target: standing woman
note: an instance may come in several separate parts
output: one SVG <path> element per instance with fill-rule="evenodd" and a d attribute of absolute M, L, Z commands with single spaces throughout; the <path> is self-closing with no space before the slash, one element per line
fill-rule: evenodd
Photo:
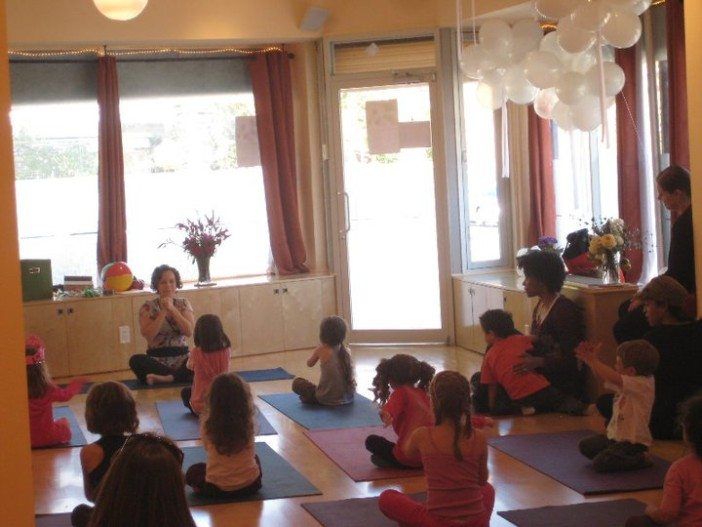
<path fill-rule="evenodd" d="M 150 287 L 159 294 L 158 298 L 145 302 L 140 309 L 140 327 L 141 333 L 148 343 L 146 354 L 136 354 L 131 357 L 129 363 L 130 367 L 140 382 L 151 385 L 161 383 L 192 382 L 193 372 L 186 367 L 188 352 L 186 339 L 193 335 L 194 321 L 194 312 L 188 300 L 175 297 L 176 291 L 182 287 L 180 275 L 176 269 L 167 265 L 160 265 L 153 270 Z"/>
<path fill-rule="evenodd" d="M 518 259 L 518 265 L 525 275 L 523 286 L 528 297 L 538 297 L 539 301 L 532 314 L 531 333 L 535 340 L 535 352 L 524 354 L 523 361 L 515 367 L 515 371 L 522 372 L 537 370 L 545 376 L 553 386 L 562 392 L 581 400 L 586 400 L 586 379 L 584 366 L 580 365 L 574 354 L 575 347 L 585 339 L 585 329 L 582 311 L 574 302 L 560 294 L 566 275 L 562 258 L 555 252 L 549 251 L 533 250 Z"/>

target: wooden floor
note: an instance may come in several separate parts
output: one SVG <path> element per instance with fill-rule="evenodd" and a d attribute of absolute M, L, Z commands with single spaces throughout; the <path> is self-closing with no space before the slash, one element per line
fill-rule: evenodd
<path fill-rule="evenodd" d="M 269 526 L 273 525 L 314 526 L 319 524 L 299 505 L 304 502 L 375 496 L 389 487 L 411 492 L 425 490 L 423 477 L 355 483 L 303 435 L 301 427 L 259 399 L 255 401 L 280 435 L 266 436 L 257 439 L 266 442 L 318 488 L 324 495 L 317 496 L 221 505 L 193 509 L 198 526 Z M 495 511 L 584 502 L 586 498 L 542 474 L 491 448 L 489 454 L 490 480 L 497 490 Z M 68 512 L 76 505 L 84 502 L 78 448 L 33 451 L 36 513 Z M 482 357 L 464 349 L 442 346 L 355 347 L 353 351 L 359 392 L 366 396 L 379 359 L 400 352 L 408 352 L 432 364 L 438 370 L 455 369 L 468 376 L 479 369 Z M 588 428 L 599 430 L 604 427 L 600 417 L 573 417 L 557 415 L 500 419 L 488 434 L 530 433 Z M 292 373 L 317 380 L 319 368 L 308 369 L 304 363 L 310 351 L 297 351 L 233 359 L 232 369 L 252 369 L 282 366 Z M 159 390 L 143 390 L 135 392 L 141 423 L 140 431 L 152 430 L 162 432 L 154 401 L 179 398 L 179 389 L 170 388 Z M 671 461 L 686 453 L 681 442 L 658 442 L 652 451 Z M 254 395 L 290 391 L 290 381 L 271 381 L 251 384 Z M 97 439 L 85 430 L 84 415 L 85 395 L 78 395 L 70 403 L 89 441 Z M 648 503 L 658 503 L 660 490 L 625 494 Z M 121 379 L 132 376 L 128 371 L 95 376 L 93 380 Z M 494 514 L 491 526 L 513 525 Z M 586 500 L 606 500 L 618 498 L 623 495 L 610 495 Z M 199 441 L 179 442 L 183 446 L 197 445 Z"/>

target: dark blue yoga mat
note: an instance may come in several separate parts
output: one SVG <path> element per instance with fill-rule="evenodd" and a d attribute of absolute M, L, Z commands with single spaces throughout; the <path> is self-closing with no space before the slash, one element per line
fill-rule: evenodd
<path fill-rule="evenodd" d="M 281 393 L 283 394 L 260 395 L 259 397 L 285 415 L 305 428 L 312 430 L 318 430 L 365 427 L 382 425 L 377 408 L 370 400 L 358 394 L 355 394 L 354 401 L 348 404 L 335 406 L 328 406 L 303 404 L 295 393 Z"/>
<path fill-rule="evenodd" d="M 59 444 L 48 447 L 39 447 L 42 448 L 57 448 L 78 447 L 86 445 L 87 443 L 86 439 L 82 431 L 72 410 L 67 406 L 61 406 L 59 407 L 53 407 L 53 413 L 54 421 L 65 417 L 69 421 L 71 432 L 71 440 L 67 443 Z"/>
<path fill-rule="evenodd" d="M 195 506 L 246 501 L 254 501 L 302 496 L 319 495 L 321 492 L 264 442 L 255 442 L 256 452 L 260 460 L 262 473 L 262 488 L 256 493 L 249 496 L 235 499 L 207 498 L 196 496 L 189 487 L 185 490 L 190 505 Z M 207 460 L 203 447 L 187 447 L 183 449 L 185 456 L 183 466 L 184 470 L 196 463 L 203 463 Z"/>
<path fill-rule="evenodd" d="M 55 514 L 39 515 L 35 516 L 35 527 L 71 527 L 71 513 L 63 513 L 61 514 Z"/>
<path fill-rule="evenodd" d="M 665 476 L 670 464 L 661 458 L 652 455 L 654 466 L 633 471 L 612 473 L 597 473 L 592 466 L 592 462 L 580 453 L 578 447 L 580 440 L 596 433 L 589 430 L 579 430 L 569 432 L 515 435 L 488 438 L 488 444 L 576 491 L 584 495 L 590 495 L 645 490 L 662 488 Z"/>
<path fill-rule="evenodd" d="M 381 513 L 378 507 L 378 496 L 368 498 L 360 498 L 323 502 L 303 503 L 302 507 L 309 513 L 324 527 L 397 527 L 397 523 L 390 520 Z M 423 493 L 410 495 L 415 501 L 424 502 L 427 496 Z"/>
<path fill-rule="evenodd" d="M 499 515 L 518 527 L 622 527 L 629 517 L 643 514 L 647 504 L 631 499 L 595 502 L 564 506 L 550 506 L 538 508 L 498 512 Z"/>
<path fill-rule="evenodd" d="M 156 405 L 162 424 L 165 434 L 174 440 L 180 441 L 200 439 L 199 419 L 186 408 L 181 401 L 158 401 Z M 273 435 L 278 433 L 257 407 L 256 412 L 257 426 L 255 430 L 255 435 Z"/>
<path fill-rule="evenodd" d="M 255 370 L 238 371 L 234 372 L 244 380 L 248 382 L 256 382 L 280 380 L 287 380 L 292 379 L 295 377 L 283 368 L 277 367 L 279 368 Z"/>

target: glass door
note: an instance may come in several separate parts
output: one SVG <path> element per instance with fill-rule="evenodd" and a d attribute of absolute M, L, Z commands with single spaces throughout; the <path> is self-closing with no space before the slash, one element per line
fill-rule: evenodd
<path fill-rule="evenodd" d="M 354 342 L 440 342 L 446 339 L 445 325 L 442 320 L 442 301 L 437 228 L 437 209 L 435 195 L 435 170 L 432 145 L 432 85 L 427 82 L 356 87 L 340 87 L 337 92 L 339 142 L 337 146 L 340 160 L 337 181 L 339 244 L 344 311 L 350 325 Z"/>

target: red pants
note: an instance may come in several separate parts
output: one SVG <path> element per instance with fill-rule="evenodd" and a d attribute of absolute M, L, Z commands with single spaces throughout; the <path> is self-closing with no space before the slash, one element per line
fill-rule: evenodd
<path fill-rule="evenodd" d="M 495 490 L 488 482 L 481 490 L 485 512 L 483 517 L 466 523 L 448 521 L 432 514 L 428 511 L 425 504 L 416 502 L 405 494 L 394 490 L 386 490 L 380 495 L 379 508 L 386 517 L 397 522 L 402 527 L 488 527 L 493 509 L 495 498 Z"/>

